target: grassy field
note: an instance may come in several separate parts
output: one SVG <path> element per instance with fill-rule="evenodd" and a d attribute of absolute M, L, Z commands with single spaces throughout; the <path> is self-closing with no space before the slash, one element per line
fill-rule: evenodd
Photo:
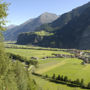
<path fill-rule="evenodd" d="M 43 88 L 43 89 L 41 89 L 41 90 L 87 90 L 87 89 L 82 89 L 77 87 L 69 87 L 67 85 L 57 84 L 56 83 L 50 82 L 48 80 L 42 79 L 43 78 L 37 77 L 37 76 L 32 76 L 33 79 L 35 79 L 36 82 L 37 84 L 40 88 Z M 40 89 L 39 90 L 40 90 Z"/>
<path fill-rule="evenodd" d="M 47 65 L 45 62 L 45 64 L 41 64 L 39 68 L 39 70 L 35 71 L 38 73 L 46 75 L 46 74 L 50 76 L 53 76 L 51 75 L 56 74 L 56 76 L 60 74 L 61 75 L 68 76 L 68 78 L 74 80 L 78 79 L 82 79 L 83 78 L 86 85 L 89 81 L 90 83 L 90 70 L 89 72 L 90 68 L 90 65 L 89 64 L 85 65 L 83 65 L 81 64 L 82 60 L 77 59 L 73 59 L 67 58 L 69 59 L 59 59 L 60 61 L 59 62 L 55 62 L 53 65 L 53 63 L 49 63 L 48 61 Z"/>
<path fill-rule="evenodd" d="M 35 49 L 37 50 L 33 49 L 18 49 L 10 48 L 6 48 L 6 52 L 8 52 L 20 55 L 21 56 L 23 56 L 29 59 L 29 58 L 34 57 L 36 57 L 40 59 L 47 56 L 54 56 L 52 55 L 53 53 L 58 54 L 71 54 L 66 52 L 61 51 L 57 51 L 43 50 L 39 50 Z"/>
<path fill-rule="evenodd" d="M 32 57 L 36 57 L 40 59 L 38 59 L 39 65 L 39 66 L 36 70 L 37 73 L 45 75 L 47 74 L 47 75 L 51 76 L 55 73 L 56 76 L 60 74 L 61 75 L 68 76 L 69 79 L 76 80 L 77 78 L 81 79 L 83 78 L 86 85 L 89 81 L 90 83 L 90 66 L 89 64 L 85 65 L 80 64 L 82 63 L 82 60 L 81 60 L 74 58 L 73 59 L 69 58 L 49 58 L 44 60 L 41 58 L 48 56 L 52 56 L 53 53 L 58 54 L 66 54 L 70 55 L 70 53 L 65 52 L 61 51 L 45 50 L 40 50 L 35 47 L 36 48 L 32 47 L 34 48 L 25 49 L 17 48 L 19 49 L 11 48 L 7 48 L 5 49 L 7 53 L 8 52 L 13 53 L 17 55 L 19 55 L 25 57 L 29 59 Z M 37 83 L 39 87 L 43 88 L 43 90 L 87 90 L 85 89 L 75 88 L 69 87 L 65 85 L 58 84 L 50 82 L 46 80 L 36 76 L 32 76 L 35 80 Z"/>
<path fill-rule="evenodd" d="M 52 76 L 55 72 L 56 76 L 60 74 L 61 75 L 68 76 L 69 79 L 76 80 L 78 77 L 78 79 L 82 79 L 83 78 L 86 85 L 89 81 L 90 83 L 90 73 L 89 68 L 90 70 L 90 65 L 89 64 L 87 65 L 81 65 L 81 62 L 83 61 L 76 59 L 66 59 L 64 60 L 63 60 L 59 63 L 55 65 L 53 65 L 51 69 L 51 67 L 46 68 L 48 67 L 44 68 L 46 69 L 45 73 L 42 69 L 41 73 L 42 71 L 42 74 L 46 74 L 50 76 Z"/>
<path fill-rule="evenodd" d="M 83 65 L 81 64 L 82 63 L 82 60 L 78 60 L 78 59 L 70 59 L 69 57 L 68 59 L 60 59 L 60 58 L 57 58 L 56 61 L 55 61 L 52 59 L 52 62 L 50 62 L 50 60 L 47 61 L 46 63 L 45 61 L 42 61 L 43 63 L 40 63 L 39 68 L 35 71 L 40 74 L 46 75 L 47 74 L 48 76 L 52 77 L 53 74 L 55 73 L 56 76 L 60 74 L 60 75 L 68 76 L 69 79 L 76 80 L 78 78 L 78 79 L 84 79 L 84 82 L 87 85 L 88 82 L 90 82 L 90 70 L 89 69 L 90 69 L 90 65 L 89 64 L 88 65 Z M 85 90 L 85 89 L 80 89 L 80 88 L 76 89 L 64 85 L 60 85 L 60 86 L 58 84 L 53 85 L 53 88 L 54 88 L 53 90 L 59 90 L 58 87 L 60 88 L 61 87 L 61 89 L 60 90 Z M 51 87 L 52 83 L 44 80 L 44 79 L 43 80 L 41 79 L 39 77 L 36 79 L 37 83 L 39 78 L 40 79 L 40 82 L 39 83 L 42 81 L 45 82 L 46 85 L 46 87 L 44 87 L 45 88 L 45 90 L 47 90 L 46 87 L 48 87 L 49 84 Z M 47 86 L 46 82 L 49 83 Z M 57 88 L 57 89 L 54 89 Z M 55 86 L 56 85 L 56 87 Z M 41 83 L 42 84 L 42 83 Z M 53 83 L 54 84 L 54 83 Z M 51 89 L 50 89 L 51 90 Z"/>

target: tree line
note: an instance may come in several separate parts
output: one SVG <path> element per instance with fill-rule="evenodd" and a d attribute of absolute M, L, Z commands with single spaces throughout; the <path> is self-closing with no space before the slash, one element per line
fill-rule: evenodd
<path fill-rule="evenodd" d="M 90 82 L 88 82 L 87 86 L 84 82 L 84 79 L 80 79 L 72 80 L 67 77 L 67 76 L 60 75 L 56 76 L 54 73 L 50 78 L 47 74 L 45 75 L 44 76 L 36 73 L 32 73 L 35 75 L 41 77 L 50 81 L 51 82 L 57 83 L 64 84 L 71 87 L 79 87 L 85 89 L 90 89 Z"/>

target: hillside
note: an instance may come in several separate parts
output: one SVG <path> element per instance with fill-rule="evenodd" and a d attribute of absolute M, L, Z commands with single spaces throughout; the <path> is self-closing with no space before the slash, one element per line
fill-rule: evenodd
<path fill-rule="evenodd" d="M 86 3 L 83 7 L 82 5 L 82 10 L 85 10 L 79 15 L 76 15 L 75 18 L 71 19 L 66 25 L 61 28 L 56 29 L 53 33 L 53 35 L 48 36 L 44 36 L 43 39 L 39 40 L 37 43 L 37 45 L 41 46 L 50 47 L 66 48 L 71 48 L 86 49 L 90 49 L 90 34 L 89 36 L 90 32 L 89 30 L 90 28 L 90 12 L 89 14 L 90 10 L 90 3 L 87 4 Z M 81 9 L 81 7 L 79 7 L 78 11 L 80 11 Z M 25 41 L 26 43 L 26 40 L 28 45 L 29 43 L 26 39 Z M 21 42 L 23 41 L 20 41 L 20 38 L 19 41 Z M 22 43 L 17 42 L 20 44 Z M 87 9 L 86 7 L 87 5 Z M 74 10 L 76 10 L 75 8 Z"/>
<path fill-rule="evenodd" d="M 80 16 L 75 18 L 75 19 L 72 20 L 66 25 L 61 29 L 56 30 L 54 33 L 54 35 L 47 37 L 44 38 L 40 43 L 40 45 L 45 46 L 55 47 L 62 48 L 70 48 L 85 49 L 90 49 L 90 12 L 89 14 L 90 10 L 90 7 L 86 9 Z M 46 42 L 47 42 L 47 44 L 43 43 Z"/>
<path fill-rule="evenodd" d="M 55 36 L 57 39 L 56 43 L 57 47 L 67 48 L 71 48 L 86 49 L 90 49 L 89 45 L 90 47 L 90 35 L 89 37 L 90 30 L 89 32 L 90 28 L 90 12 L 89 14 L 90 10 L 90 7 L 88 8 L 78 17 L 69 22 L 67 25 L 60 30 L 58 30 L 55 32 Z M 60 41 L 62 44 L 63 45 L 59 45 Z"/>
<path fill-rule="evenodd" d="M 14 41 L 12 40 L 17 40 L 17 37 L 20 33 L 25 32 L 29 32 L 33 31 L 38 27 L 43 24 L 50 23 L 58 18 L 59 17 L 55 14 L 44 12 L 46 13 L 44 13 L 38 17 L 37 17 L 33 19 L 31 19 L 27 21 L 20 25 L 13 28 L 8 29 L 4 34 L 5 38 L 5 40 Z"/>
<path fill-rule="evenodd" d="M 50 36 L 54 34 L 52 33 L 47 32 L 43 31 L 38 32 L 40 31 L 36 32 L 32 32 L 22 33 L 18 36 L 17 43 L 18 44 L 32 44 L 37 45 L 37 43 L 39 43 L 43 40 L 45 36 Z M 46 42 L 45 43 L 46 45 Z"/>
<path fill-rule="evenodd" d="M 90 2 L 88 2 L 88 3 L 76 8 L 69 12 L 63 14 L 57 19 L 51 23 L 50 24 L 46 24 L 42 25 L 38 28 L 37 29 L 38 31 L 42 30 L 49 31 L 54 31 L 58 29 L 60 29 L 66 25 L 66 23 L 67 25 L 69 21 L 81 15 L 85 9 L 89 7 L 90 6 Z"/>

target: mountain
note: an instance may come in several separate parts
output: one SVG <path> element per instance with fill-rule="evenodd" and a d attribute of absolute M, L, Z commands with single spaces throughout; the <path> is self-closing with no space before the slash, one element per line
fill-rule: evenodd
<path fill-rule="evenodd" d="M 54 31 L 58 29 L 60 29 L 66 25 L 66 23 L 67 25 L 69 21 L 76 17 L 80 16 L 83 12 L 84 10 L 90 6 L 90 2 L 88 2 L 88 3 L 76 8 L 69 12 L 62 14 L 59 18 L 52 22 L 53 23 L 47 24 L 41 25 L 41 26 L 37 28 L 37 31 L 43 30 L 47 31 L 51 32 L 49 31 Z"/>
<path fill-rule="evenodd" d="M 55 33 L 54 38 L 58 39 L 57 40 L 57 41 L 54 39 L 56 45 L 54 46 L 58 47 L 65 48 L 70 48 L 85 49 L 90 49 L 90 12 L 89 14 L 90 10 L 90 7 L 88 7 L 80 16 L 75 18 L 72 20 L 65 26 L 61 29 L 60 30 L 58 29 Z"/>
<path fill-rule="evenodd" d="M 65 48 L 68 49 L 76 48 L 77 49 L 90 49 L 90 3 L 83 5 L 81 10 L 81 7 L 79 7 L 80 12 L 81 11 L 84 11 L 78 15 L 77 15 L 74 17 L 66 24 L 61 28 L 57 28 L 56 30 L 52 32 L 54 34 L 47 36 L 43 36 L 43 37 L 39 35 L 39 38 L 43 38 L 39 40 L 38 41 L 38 37 L 34 37 L 34 41 L 37 40 L 37 42 L 35 44 L 40 46 L 49 47 Z M 86 5 L 87 7 L 87 8 L 85 7 Z M 59 20 L 61 18 L 60 16 Z M 58 20 L 57 18 L 56 22 Z M 19 39 L 18 39 L 19 41 L 21 40 Z M 26 39 L 25 43 L 27 41 Z M 29 42 L 26 43 L 29 44 Z"/>
<path fill-rule="evenodd" d="M 31 19 L 27 21 L 20 25 L 13 28 L 8 29 L 4 34 L 5 38 L 5 40 L 16 40 L 19 34 L 23 32 L 29 32 L 33 31 L 38 27 L 43 24 L 51 23 L 52 22 L 58 18 L 59 17 L 55 14 L 50 13 L 46 12 L 44 13 L 38 17 L 37 18 Z"/>
<path fill-rule="evenodd" d="M 6 27 L 8 31 L 9 30 L 13 28 L 17 26 L 15 25 L 10 25 Z"/>
<path fill-rule="evenodd" d="M 73 49 L 73 48 L 80 49 L 90 49 L 90 7 L 88 7 L 80 16 L 73 19 L 66 25 L 62 28 L 55 31 L 54 34 L 54 35 L 48 37 L 44 37 L 43 40 L 38 43 L 37 44 L 41 46 L 54 47 L 62 48 Z M 47 42 L 46 44 L 43 42 Z"/>

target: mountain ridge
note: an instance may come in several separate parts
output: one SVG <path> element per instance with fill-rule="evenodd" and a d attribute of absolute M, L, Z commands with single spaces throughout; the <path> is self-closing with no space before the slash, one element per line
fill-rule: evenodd
<path fill-rule="evenodd" d="M 72 9 L 71 11 L 64 13 L 64 14 L 60 15 L 60 17 L 57 19 L 56 20 L 49 24 L 48 25 L 42 25 L 39 28 L 37 28 L 37 31 L 43 30 L 42 29 L 46 31 L 54 31 L 58 29 L 60 29 L 65 26 L 66 24 L 68 24 L 69 21 L 78 16 L 80 16 L 81 13 L 82 13 L 86 8 L 90 6 L 90 2 L 87 3 L 81 6 L 77 7 L 77 8 Z M 48 29 L 48 28 L 50 28 Z M 50 30 L 49 30 L 50 29 Z"/>
<path fill-rule="evenodd" d="M 43 14 L 35 18 L 31 19 L 30 19 L 22 24 L 18 26 L 16 26 L 16 27 L 6 31 L 4 34 L 5 38 L 5 40 L 12 40 L 10 41 L 14 40 L 17 40 L 18 35 L 23 32 L 29 32 L 33 31 L 38 27 L 43 24 L 50 23 L 58 18 L 59 17 L 55 14 L 49 13 L 43 13 Z"/>
<path fill-rule="evenodd" d="M 73 48 L 80 49 L 90 49 L 89 45 L 90 47 L 90 3 L 89 3 L 87 4 L 86 4 L 82 6 L 84 9 L 83 11 L 80 6 L 79 11 L 81 8 L 82 12 L 81 10 L 78 16 L 78 13 L 75 14 L 77 15 L 73 18 L 66 24 L 61 28 L 55 29 L 57 30 L 52 31 L 53 35 L 49 36 L 43 36 L 45 37 L 39 36 L 38 36 L 34 34 L 34 38 L 32 34 L 32 38 L 29 36 L 28 35 L 28 39 L 29 37 L 34 40 L 33 41 L 33 43 L 40 46 L 49 47 L 63 48 L 70 49 L 75 49 Z M 23 42 L 21 43 L 26 42 L 28 45 L 29 43 L 29 41 L 25 40 L 22 41 L 24 42 L 20 41 L 20 37 L 18 40 L 18 41 Z M 22 39 L 23 37 L 23 33 L 22 35 L 21 41 Z M 35 42 L 34 41 L 37 40 L 37 43 Z M 43 39 L 38 39 L 38 38 L 42 38 Z M 19 42 L 17 43 L 21 44 Z"/>

